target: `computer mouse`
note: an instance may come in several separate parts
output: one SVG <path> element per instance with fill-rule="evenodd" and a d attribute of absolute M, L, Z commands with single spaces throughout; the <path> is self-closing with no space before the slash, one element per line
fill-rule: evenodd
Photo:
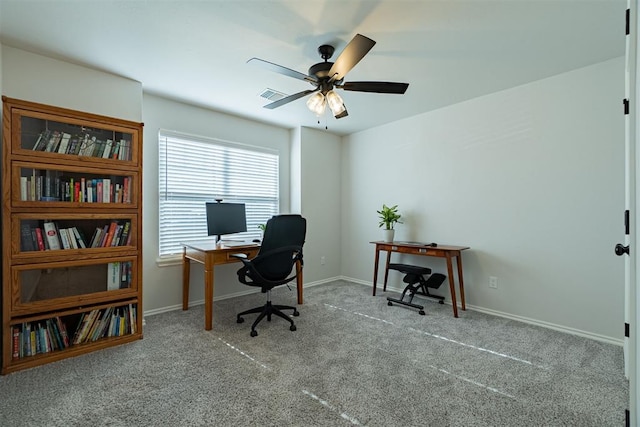
<path fill-rule="evenodd" d="M 252 242 L 255 243 L 260 243 L 260 239 L 253 239 Z"/>

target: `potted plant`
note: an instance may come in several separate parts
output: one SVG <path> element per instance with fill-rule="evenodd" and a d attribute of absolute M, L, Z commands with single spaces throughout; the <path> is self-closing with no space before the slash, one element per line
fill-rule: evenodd
<path fill-rule="evenodd" d="M 400 220 L 401 216 L 398 212 L 397 205 L 390 207 L 385 204 L 384 203 L 382 209 L 377 211 L 380 220 L 379 227 L 384 227 L 383 234 L 384 232 L 384 242 L 392 242 L 394 237 L 394 225 L 397 223 L 402 223 Z"/>

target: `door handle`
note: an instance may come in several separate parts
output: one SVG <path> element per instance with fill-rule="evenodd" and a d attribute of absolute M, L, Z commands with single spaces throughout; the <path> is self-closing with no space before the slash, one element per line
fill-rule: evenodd
<path fill-rule="evenodd" d="M 629 255 L 629 246 L 623 246 L 622 244 L 618 243 L 615 247 L 615 253 L 617 256 L 621 256 L 625 254 Z"/>

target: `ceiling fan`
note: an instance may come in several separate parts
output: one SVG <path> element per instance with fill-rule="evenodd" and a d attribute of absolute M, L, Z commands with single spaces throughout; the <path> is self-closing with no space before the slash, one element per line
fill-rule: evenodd
<path fill-rule="evenodd" d="M 330 45 L 321 45 L 317 50 L 324 61 L 311 66 L 306 74 L 257 58 L 251 58 L 246 62 L 254 64 L 278 73 L 310 83 L 315 88 L 290 95 L 264 106 L 264 108 L 271 109 L 277 108 L 307 95 L 313 94 L 307 101 L 308 108 L 318 115 L 322 115 L 328 105 L 336 119 L 349 115 L 342 99 L 333 89 L 340 89 L 351 91 L 396 94 L 404 94 L 408 87 L 408 83 L 385 82 L 375 81 L 344 82 L 345 75 L 372 49 L 376 42 L 360 34 L 356 34 L 333 63 L 329 61 L 336 49 Z"/>

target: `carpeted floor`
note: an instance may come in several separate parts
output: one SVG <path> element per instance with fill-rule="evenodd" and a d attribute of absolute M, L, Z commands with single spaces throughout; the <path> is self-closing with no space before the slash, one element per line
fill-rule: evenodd
<path fill-rule="evenodd" d="M 425 426 L 622 426 L 628 402 L 628 384 L 624 377 L 622 348 L 472 311 L 461 312 L 461 318 L 454 319 L 450 306 L 425 301 L 426 316 L 419 316 L 414 309 L 387 305 L 384 292 L 372 298 L 369 287 L 340 281 L 305 289 L 305 301 L 296 320 L 297 331 L 291 333 L 285 320 L 262 321 L 256 338 L 248 336 L 252 317 L 237 325 L 235 313 L 264 303 L 263 293 L 214 303 L 214 331 L 204 331 L 203 306 L 147 317 L 144 340 L 0 377 L 0 426 Z M 285 287 L 273 292 L 274 303 L 294 304 L 296 292 Z"/>

